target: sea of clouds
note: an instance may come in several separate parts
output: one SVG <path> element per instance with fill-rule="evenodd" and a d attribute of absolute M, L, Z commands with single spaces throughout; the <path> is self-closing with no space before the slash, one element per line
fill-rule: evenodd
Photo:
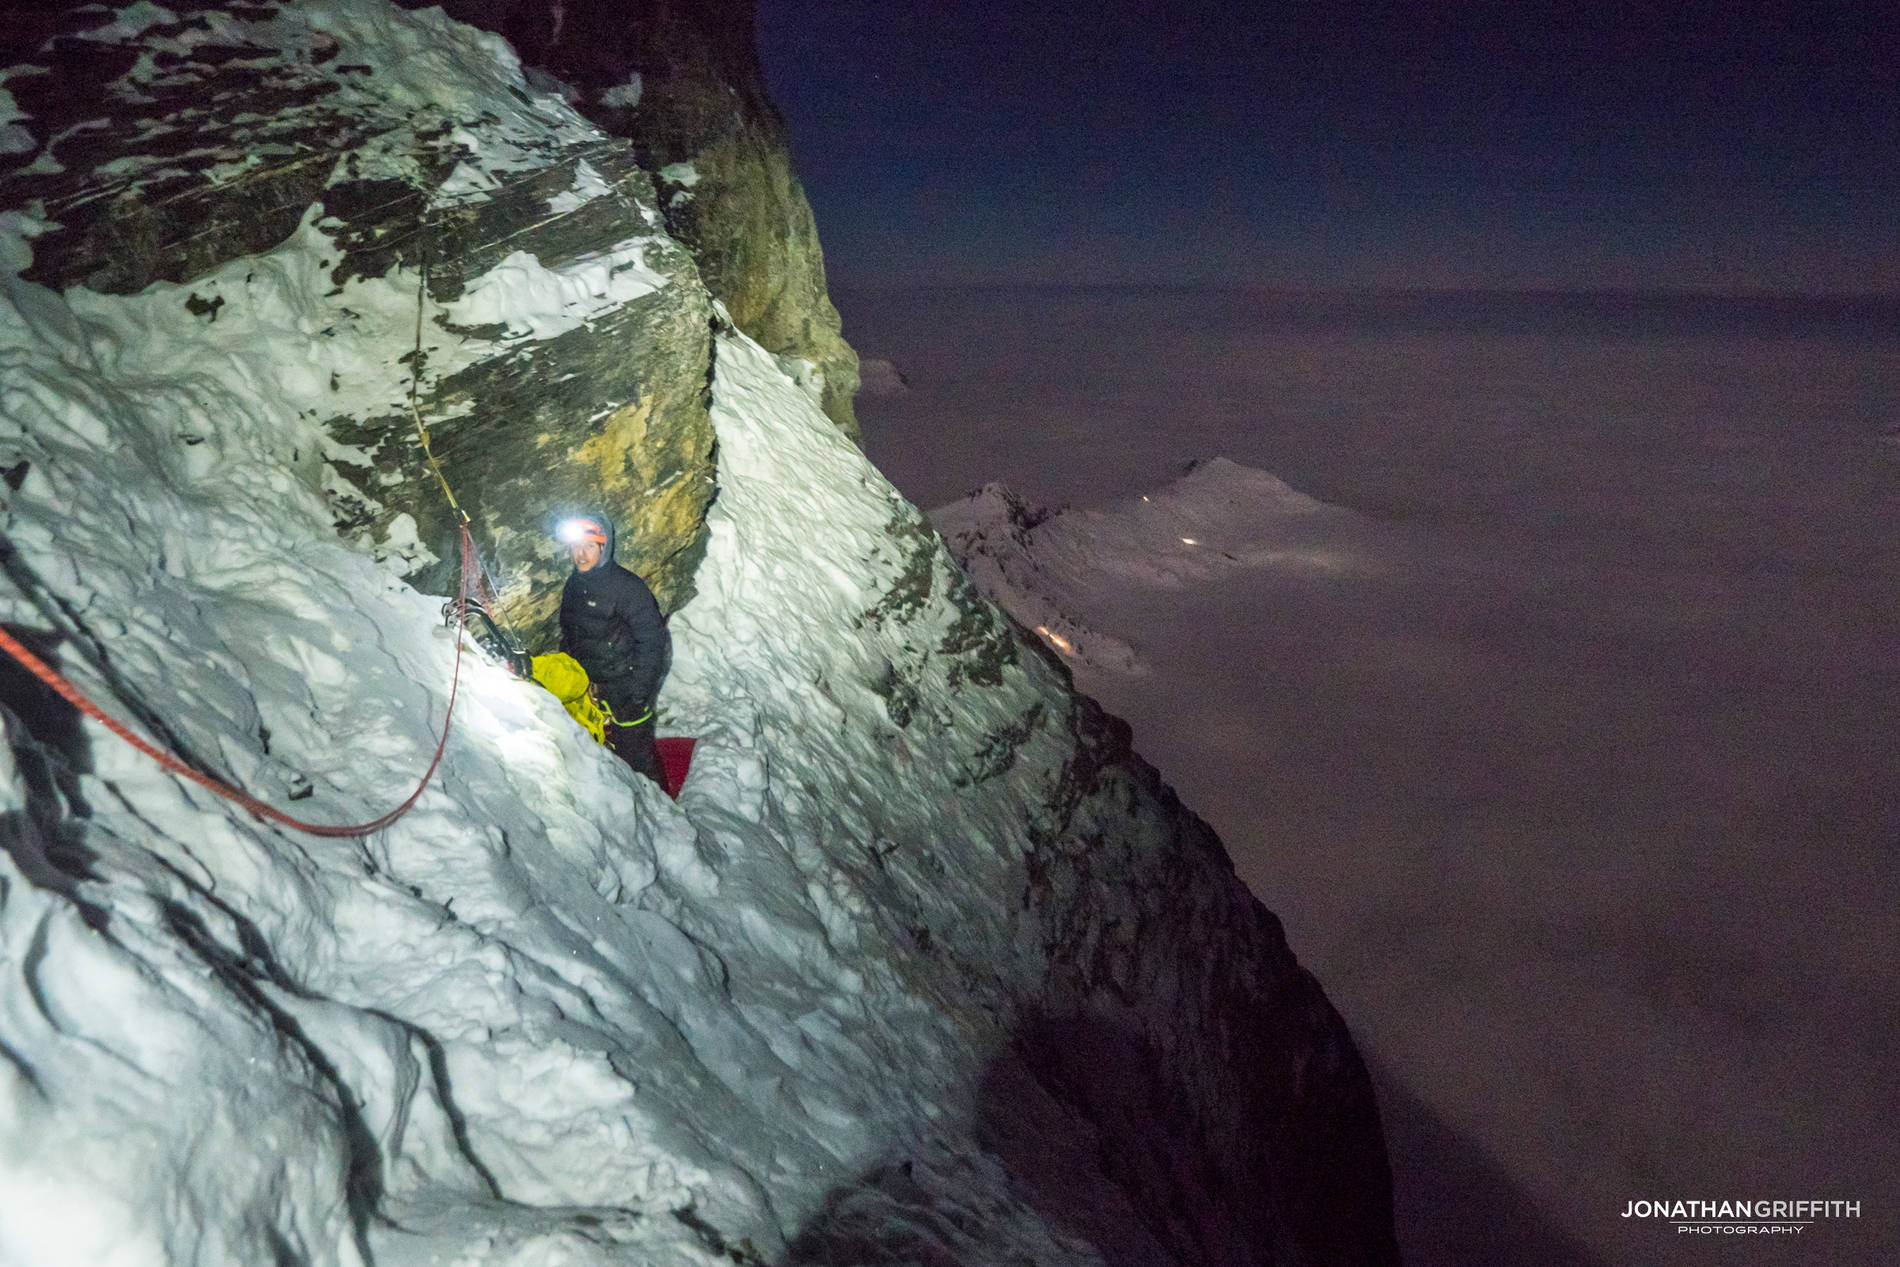
<path fill-rule="evenodd" d="M 840 295 L 848 338 L 902 373 L 909 389 L 860 402 L 869 455 L 914 502 L 939 507 L 992 480 L 1045 507 L 1091 508 L 1117 526 L 1197 459 L 1223 455 L 1338 509 L 1330 552 L 1309 538 L 1287 561 L 1154 585 L 1103 551 L 1080 620 L 1133 650 L 1141 675 L 1077 663 L 1078 683 L 1133 722 L 1138 746 L 1221 833 L 1238 866 L 1350 1021 L 1380 1081 L 1408 1262 L 1734 1262 L 1736 1239 L 1620 1217 L 1633 1200 L 1859 1199 L 1862 1213 L 1748 1241 L 1747 1262 L 1898 1261 L 1900 1028 L 1889 969 L 1900 946 L 1900 782 L 1900 571 L 1900 309 L 1882 303 L 1545 296 L 1334 297 L 1176 292 L 940 291 Z"/>

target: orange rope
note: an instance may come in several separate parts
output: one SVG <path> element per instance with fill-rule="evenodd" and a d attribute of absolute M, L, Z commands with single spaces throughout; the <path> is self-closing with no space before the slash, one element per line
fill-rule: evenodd
<path fill-rule="evenodd" d="M 402 804 L 371 822 L 347 826 L 312 824 L 295 818 L 193 768 L 174 755 L 156 747 L 101 710 L 74 685 L 0 626 L 0 647 L 63 698 L 165 768 L 242 807 L 260 817 L 306 833 L 326 837 L 350 837 L 366 835 L 391 825 L 411 809 L 432 779 L 444 754 L 459 685 L 462 628 L 465 624 L 470 577 L 475 567 L 472 539 L 465 521 L 461 529 L 462 577 L 459 591 L 455 670 L 441 739 L 422 781 Z"/>

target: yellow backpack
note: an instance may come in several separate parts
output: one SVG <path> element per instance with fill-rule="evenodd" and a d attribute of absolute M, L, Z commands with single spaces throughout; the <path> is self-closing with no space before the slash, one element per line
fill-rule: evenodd
<path fill-rule="evenodd" d="M 532 672 L 535 680 L 559 699 L 569 715 L 589 733 L 597 743 L 605 744 L 606 717 L 601 708 L 588 693 L 589 680 L 585 671 L 574 658 L 562 652 L 532 657 Z"/>

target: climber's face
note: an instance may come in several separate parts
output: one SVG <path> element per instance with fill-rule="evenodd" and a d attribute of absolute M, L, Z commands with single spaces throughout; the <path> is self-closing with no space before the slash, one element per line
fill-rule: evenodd
<path fill-rule="evenodd" d="M 604 552 L 604 547 L 601 543 L 589 540 L 582 540 L 573 543 L 570 547 L 570 554 L 576 568 L 582 572 L 589 571 L 598 564 Z"/>

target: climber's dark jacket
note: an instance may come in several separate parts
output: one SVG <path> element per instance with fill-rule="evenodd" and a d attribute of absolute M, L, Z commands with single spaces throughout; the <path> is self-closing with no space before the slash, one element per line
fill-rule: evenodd
<path fill-rule="evenodd" d="M 575 567 L 564 585 L 560 608 L 561 649 L 575 658 L 586 671 L 600 696 L 623 724 L 633 722 L 654 704 L 668 664 L 671 641 L 659 606 L 645 581 L 613 561 L 615 539 L 611 521 L 596 513 L 590 516 L 607 526 L 609 540 L 599 563 L 585 573 Z"/>

